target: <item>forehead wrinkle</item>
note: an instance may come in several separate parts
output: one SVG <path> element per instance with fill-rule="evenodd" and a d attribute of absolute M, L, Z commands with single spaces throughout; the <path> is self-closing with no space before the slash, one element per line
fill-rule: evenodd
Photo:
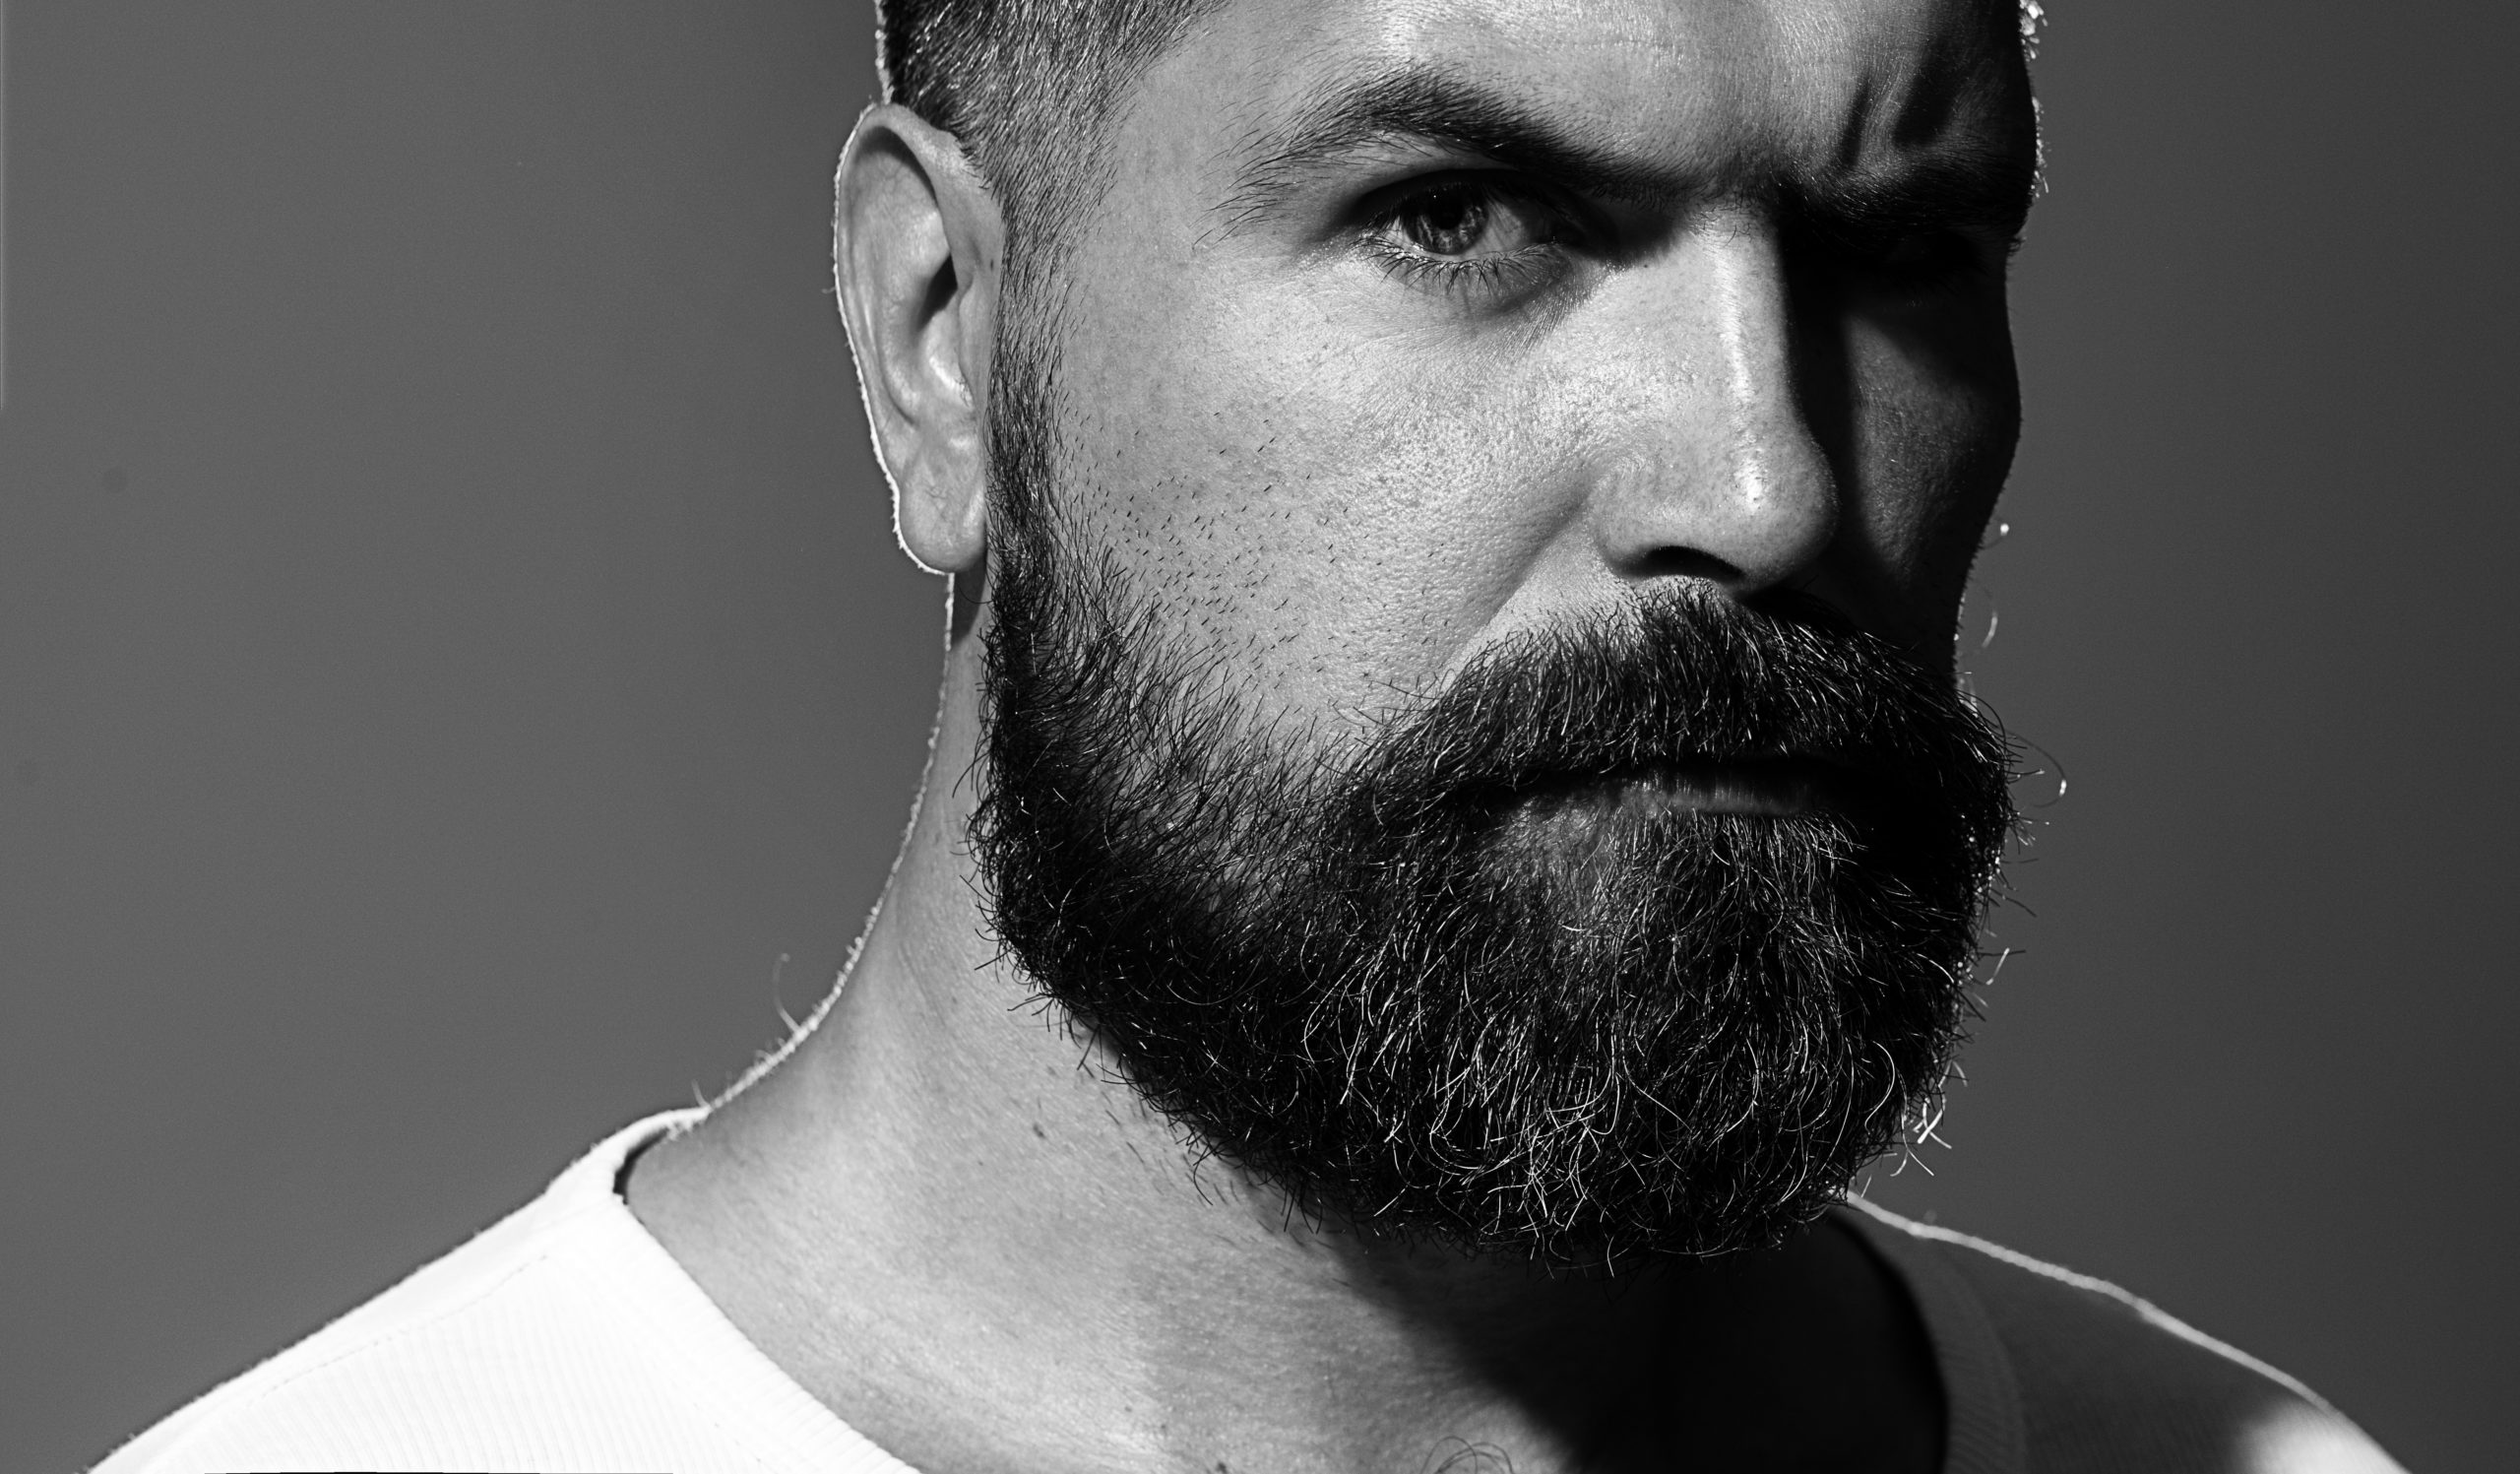
<path fill-rule="evenodd" d="M 1892 151 L 1926 149 L 1956 134 L 2008 134 L 2001 115 L 2009 110 L 2027 118 L 2027 75 L 2019 42 L 2008 27 L 1965 24 L 1966 17 L 1954 17 L 1920 39 L 1894 88 L 1887 115 L 1887 144 Z"/>
<path fill-rule="evenodd" d="M 1580 101 L 1554 107 L 1528 79 L 1491 77 L 1454 65 L 1409 57 L 1361 62 L 1304 91 L 1279 124 L 1253 123 L 1217 156 L 1215 167 L 1229 181 L 1214 209 L 1230 236 L 1275 211 L 1313 179 L 1371 159 L 1376 150 L 1430 146 L 1471 154 L 1602 198 L 1654 207 L 1718 196 L 1774 198 L 1780 194 L 1817 195 L 1868 175 L 1868 184 L 1916 171 L 1951 179 L 1974 172 L 1989 182 L 1978 192 L 2006 195 L 2017 172 L 2026 198 L 2032 185 L 2028 161 L 2014 168 L 2012 138 L 1977 138 L 1989 98 L 1974 93 L 2014 91 L 1972 27 L 1943 24 L 1917 37 L 1922 53 L 1908 66 L 1864 67 L 1818 158 L 1804 156 L 1793 138 L 1768 138 L 1738 124 L 1721 98 L 1693 135 L 1641 140 L 1599 119 L 1585 117 Z M 1691 80 L 1720 86 L 1725 77 Z"/>

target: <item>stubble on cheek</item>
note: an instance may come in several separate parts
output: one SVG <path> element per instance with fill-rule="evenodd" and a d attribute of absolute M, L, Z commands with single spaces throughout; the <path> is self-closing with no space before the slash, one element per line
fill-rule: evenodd
<path fill-rule="evenodd" d="M 2008 476 L 2019 431 L 2019 407 L 2008 343 L 1997 337 L 1944 362 L 1888 333 L 1858 326 L 1849 344 L 1851 392 L 1840 470 L 1845 514 L 1833 558 L 1831 599 L 1859 621 L 1901 644 L 1922 659 L 1949 661 L 1954 624 L 1982 537 Z"/>
<path fill-rule="evenodd" d="M 1106 549 L 1172 630 L 1239 674 L 1264 715 L 1298 710 L 1333 724 L 1429 689 L 1490 631 L 1573 511 L 1563 441 L 1581 438 L 1581 417 L 1534 386 L 1543 376 L 1488 353 L 1454 354 L 1427 335 L 1371 335 L 1319 302 L 1266 300 L 1228 310 L 1162 296 L 1134 302 L 1096 326 L 1063 375 L 1062 497 L 1085 545 Z M 1149 352 L 1115 355 L 1110 346 L 1134 340 Z M 1235 288 L 1235 275 L 1220 273 L 1216 290 Z"/>

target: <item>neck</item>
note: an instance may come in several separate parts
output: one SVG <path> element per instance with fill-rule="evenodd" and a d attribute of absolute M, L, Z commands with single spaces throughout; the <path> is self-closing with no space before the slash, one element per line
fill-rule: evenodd
<path fill-rule="evenodd" d="M 1487 1256 L 1308 1225 L 1280 1192 L 1193 1150 L 1140 1103 L 1100 1047 L 1069 1026 L 988 937 L 967 839 L 977 736 L 977 641 L 965 635 L 949 661 L 944 709 L 916 819 L 884 899 L 840 992 L 802 1038 L 693 1130 L 647 1153 L 630 1184 L 633 1210 L 770 1358 L 859 1431 L 928 1474 L 999 1468 L 1355 1470 L 1434 1468 L 1465 1452 L 1504 1454 L 1516 1471 L 1665 1465 L 1675 1448 L 1780 1450 L 1780 1441 L 1809 1437 L 1898 1457 L 1849 1467 L 1930 1467 L 1938 1427 L 1931 1369 L 1905 1302 L 1850 1235 L 1815 1231 L 1775 1252 L 1588 1276 L 1543 1273 L 1518 1257 Z"/>

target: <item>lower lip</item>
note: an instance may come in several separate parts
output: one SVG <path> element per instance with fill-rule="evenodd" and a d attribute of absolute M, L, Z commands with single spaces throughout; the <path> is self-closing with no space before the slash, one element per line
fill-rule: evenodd
<path fill-rule="evenodd" d="M 1784 817 L 1806 813 L 1821 805 L 1820 782 L 1807 764 L 1789 761 L 1742 764 L 1721 763 L 1688 763 L 1617 782 L 1617 801 L 1621 806 L 1653 807 L 1710 813 Z"/>

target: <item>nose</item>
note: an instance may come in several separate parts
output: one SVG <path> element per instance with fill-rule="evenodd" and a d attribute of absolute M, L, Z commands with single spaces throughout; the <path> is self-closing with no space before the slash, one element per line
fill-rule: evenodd
<path fill-rule="evenodd" d="M 1680 575 L 1706 579 L 1740 599 L 1786 583 L 1810 570 L 1834 537 L 1840 511 L 1836 479 L 1803 404 L 1787 272 L 1773 233 L 1760 223 L 1736 217 L 1709 219 L 1684 231 L 1655 260 L 1637 264 L 1598 302 L 1602 360 L 1624 390 L 1604 397 L 1619 407 L 1618 422 L 1606 426 L 1586 509 L 1600 558 L 1622 581 Z"/>

